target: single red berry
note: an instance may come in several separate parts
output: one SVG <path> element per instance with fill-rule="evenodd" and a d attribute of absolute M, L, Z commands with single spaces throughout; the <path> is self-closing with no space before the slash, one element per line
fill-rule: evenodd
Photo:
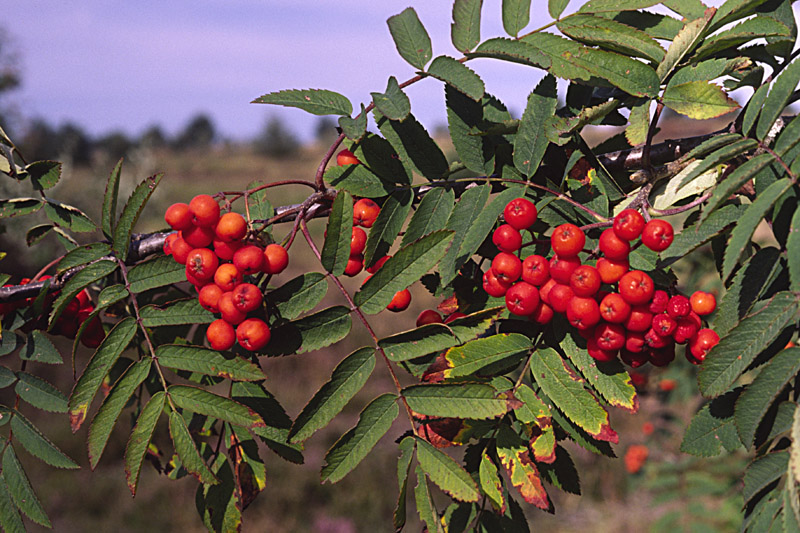
<path fill-rule="evenodd" d="M 633 305 L 644 304 L 649 302 L 655 290 L 653 280 L 645 273 L 638 270 L 626 272 L 619 281 L 619 292 L 624 299 L 629 303 Z"/>
<path fill-rule="evenodd" d="M 553 309 L 545 302 L 540 300 L 539 304 L 532 314 L 528 316 L 530 321 L 541 325 L 545 325 L 551 321 L 554 315 Z"/>
<path fill-rule="evenodd" d="M 644 217 L 637 211 L 633 209 L 625 209 L 614 217 L 613 228 L 618 238 L 628 241 L 632 241 L 640 236 L 645 225 Z"/>
<path fill-rule="evenodd" d="M 429 324 L 443 323 L 443 320 L 441 316 L 436 310 L 430 309 L 426 309 L 421 312 L 416 321 L 416 326 L 418 327 Z"/>
<path fill-rule="evenodd" d="M 271 337 L 271 332 L 267 324 L 262 320 L 258 318 L 248 318 L 240 323 L 236 329 L 236 337 L 239 344 L 244 348 L 250 351 L 258 351 L 267 345 Z"/>
<path fill-rule="evenodd" d="M 243 277 L 241 273 L 235 265 L 231 263 L 226 263 L 219 265 L 214 275 L 214 283 L 224 292 L 232 291 L 235 287 L 243 281 Z"/>
<path fill-rule="evenodd" d="M 565 223 L 555 228 L 551 236 L 551 246 L 555 253 L 564 258 L 578 255 L 582 250 L 585 244 L 586 237 L 582 230 L 576 225 L 569 223 Z"/>
<path fill-rule="evenodd" d="M 235 343 L 236 337 L 234 329 L 232 325 L 222 319 L 217 319 L 207 326 L 206 337 L 212 349 L 219 351 L 229 350 Z"/>
<path fill-rule="evenodd" d="M 600 312 L 598 303 L 594 299 L 575 296 L 570 299 L 566 310 L 567 318 L 573 326 L 580 330 L 586 330 L 596 325 L 600 320 Z"/>
<path fill-rule="evenodd" d="M 188 254 L 186 262 L 186 273 L 199 280 L 206 282 L 212 280 L 219 265 L 218 257 L 208 248 L 199 248 L 193 250 Z"/>
<path fill-rule="evenodd" d="M 255 245 L 246 245 L 234 252 L 233 263 L 240 272 L 244 275 L 250 275 L 261 271 L 264 260 L 264 254 L 261 248 Z"/>
<path fill-rule="evenodd" d="M 623 324 L 628 331 L 643 332 L 648 331 L 651 327 L 653 314 L 649 312 L 647 305 L 636 305 L 631 307 L 631 311 L 627 319 Z"/>
<path fill-rule="evenodd" d="M 363 254 L 366 245 L 367 235 L 365 231 L 359 227 L 353 226 L 350 247 L 350 256 Z"/>
<path fill-rule="evenodd" d="M 658 349 L 663 348 L 669 345 L 674 344 L 674 340 L 668 336 L 662 336 L 651 327 L 645 334 L 645 343 L 648 347 Z"/>
<path fill-rule="evenodd" d="M 689 299 L 682 295 L 676 295 L 671 297 L 667 305 L 667 313 L 672 317 L 676 319 L 689 315 L 692 310 Z"/>
<path fill-rule="evenodd" d="M 702 327 L 702 321 L 696 313 L 690 312 L 687 316 L 677 319 L 677 327 L 673 335 L 675 342 L 679 344 L 683 344 L 689 341 Z"/>
<path fill-rule="evenodd" d="M 719 335 L 712 329 L 704 328 L 706 329 L 700 329 L 689 341 L 688 347 L 692 354 L 698 361 L 703 362 L 709 350 L 719 343 L 720 339 Z"/>
<path fill-rule="evenodd" d="M 493 234 L 492 240 L 496 247 L 503 252 L 513 253 L 520 249 L 522 244 L 522 237 L 519 231 L 510 225 L 508 224 L 503 224 L 496 229 Z"/>
<path fill-rule="evenodd" d="M 668 221 L 661 219 L 651 219 L 645 226 L 642 233 L 642 243 L 651 250 L 658 252 L 665 250 L 670 246 L 674 238 L 674 231 L 672 226 Z"/>
<path fill-rule="evenodd" d="M 238 213 L 233 212 L 229 212 L 221 215 L 215 229 L 216 238 L 221 241 L 228 242 L 238 241 L 244 238 L 247 233 L 247 223 L 243 216 Z"/>
<path fill-rule="evenodd" d="M 594 338 L 589 338 L 587 341 L 587 351 L 590 356 L 594 359 L 601 362 L 610 362 L 617 358 L 618 351 L 611 351 L 600 348 Z"/>
<path fill-rule="evenodd" d="M 263 252 L 263 263 L 261 269 L 265 274 L 275 275 L 279 274 L 287 268 L 289 261 L 288 251 L 281 245 L 272 243 L 266 246 Z"/>
<path fill-rule="evenodd" d="M 510 283 L 505 283 L 499 280 L 491 268 L 488 271 L 483 274 L 482 285 L 485 292 L 491 296 L 496 297 L 503 297 L 510 287 Z"/>
<path fill-rule="evenodd" d="M 717 305 L 715 296 L 710 293 L 702 291 L 695 291 L 690 298 L 690 303 L 692 310 L 700 316 L 704 316 L 710 314 L 715 310 Z"/>
<path fill-rule="evenodd" d="M 347 149 L 342 149 L 337 155 L 337 166 L 343 166 L 353 164 L 359 164 L 360 162 L 351 151 Z"/>
<path fill-rule="evenodd" d="M 172 229 L 178 231 L 190 228 L 193 224 L 193 217 L 188 204 L 182 203 L 174 203 L 165 211 L 165 220 Z"/>
<path fill-rule="evenodd" d="M 555 312 L 564 313 L 567 311 L 567 307 L 569 303 L 574 296 L 572 289 L 568 285 L 564 285 L 559 283 L 554 283 L 548 294 L 548 304 L 552 307 Z"/>
<path fill-rule="evenodd" d="M 523 281 L 520 281 L 509 288 L 505 295 L 506 306 L 513 314 L 521 316 L 529 316 L 535 311 L 540 301 L 538 291 L 536 287 Z"/>
<path fill-rule="evenodd" d="M 540 300 L 546 302 L 550 306 L 549 298 L 549 294 L 551 290 L 554 286 L 558 285 L 557 281 L 550 278 L 539 290 Z"/>
<path fill-rule="evenodd" d="M 409 306 L 411 299 L 411 294 L 409 290 L 404 288 L 404 290 L 397 292 L 387 307 L 387 309 L 393 312 L 399 312 L 405 310 Z"/>
<path fill-rule="evenodd" d="M 618 282 L 625 273 L 629 271 L 629 263 L 627 259 L 621 260 L 612 260 L 605 257 L 600 257 L 596 263 L 596 267 L 601 277 L 602 283 L 611 284 Z"/>
<path fill-rule="evenodd" d="M 202 194 L 194 197 L 188 205 L 193 216 L 193 223 L 197 226 L 213 229 L 219 221 L 220 215 L 220 208 L 218 203 L 210 195 Z"/>
<path fill-rule="evenodd" d="M 244 242 L 240 241 L 226 242 L 215 238 L 212 242 L 214 251 L 221 260 L 230 261 L 237 250 L 244 246 Z"/>
<path fill-rule="evenodd" d="M 522 260 L 522 272 L 521 276 L 524 281 L 538 287 L 542 286 L 550 279 L 549 266 L 547 259 L 540 255 L 531 255 Z"/>
<path fill-rule="evenodd" d="M 570 279 L 570 285 L 575 295 L 582 297 L 589 297 L 595 295 L 600 288 L 601 280 L 599 273 L 593 266 L 587 265 L 580 265 L 572 273 Z"/>
<path fill-rule="evenodd" d="M 211 283 L 202 287 L 198 294 L 198 299 L 201 306 L 211 312 L 216 314 L 219 310 L 218 305 L 218 301 L 223 292 L 216 284 Z"/>
<path fill-rule="evenodd" d="M 654 315 L 652 322 L 652 329 L 659 335 L 663 337 L 668 337 L 673 335 L 677 327 L 677 322 L 675 318 L 665 313 L 661 313 Z"/>
<path fill-rule="evenodd" d="M 630 251 L 630 245 L 628 241 L 619 238 L 616 234 L 613 229 L 610 228 L 603 231 L 599 240 L 599 249 L 608 259 L 620 261 L 628 258 Z"/>
<path fill-rule="evenodd" d="M 222 319 L 232 325 L 238 325 L 247 318 L 247 314 L 237 308 L 234 302 L 233 291 L 225 292 L 218 298 L 218 308 Z"/>
<path fill-rule="evenodd" d="M 602 323 L 595 328 L 594 333 L 594 338 L 598 347 L 604 350 L 611 351 L 619 350 L 625 346 L 626 338 L 626 331 L 621 325 L 617 324 Z"/>
<path fill-rule="evenodd" d="M 234 306 L 241 311 L 247 313 L 251 312 L 259 308 L 263 301 L 263 295 L 260 290 L 256 285 L 249 283 L 241 283 L 232 290 Z"/>
<path fill-rule="evenodd" d="M 507 252 L 499 252 L 493 260 L 491 269 L 499 280 L 504 283 L 509 284 L 518 280 L 522 273 L 522 263 L 517 256 Z"/>
<path fill-rule="evenodd" d="M 213 227 L 206 227 L 193 225 L 189 228 L 181 231 L 181 236 L 184 241 L 194 248 L 201 248 L 208 247 L 213 241 L 216 235 Z"/>
<path fill-rule="evenodd" d="M 362 198 L 355 202 L 353 214 L 354 219 L 353 220 L 354 225 L 359 225 L 368 228 L 372 227 L 380 212 L 380 207 L 373 200 L 366 198 Z"/>
<path fill-rule="evenodd" d="M 344 275 L 351 277 L 355 276 L 360 273 L 363 269 L 363 256 L 360 254 L 356 255 L 351 255 L 349 258 L 344 271 Z"/>
<path fill-rule="evenodd" d="M 609 323 L 622 324 L 627 320 L 631 312 L 631 306 L 617 293 L 611 293 L 603 297 L 600 303 L 600 312 L 603 319 Z"/>
<path fill-rule="evenodd" d="M 556 255 L 550 260 L 549 269 L 550 277 L 554 279 L 559 283 L 569 285 L 572 274 L 581 264 L 580 260 L 577 256 L 563 257 Z"/>
<path fill-rule="evenodd" d="M 626 350 L 633 353 L 638 353 L 642 352 L 646 345 L 645 338 L 645 334 L 642 332 L 626 331 L 625 351 Z"/>
<path fill-rule="evenodd" d="M 654 314 L 664 313 L 667 309 L 667 305 L 669 301 L 669 296 L 666 291 L 658 289 L 654 293 L 652 299 L 649 305 L 649 310 Z"/>
<path fill-rule="evenodd" d="M 524 198 L 517 198 L 509 202 L 504 209 L 504 218 L 507 223 L 518 230 L 527 229 L 536 222 L 538 213 L 535 204 Z"/>

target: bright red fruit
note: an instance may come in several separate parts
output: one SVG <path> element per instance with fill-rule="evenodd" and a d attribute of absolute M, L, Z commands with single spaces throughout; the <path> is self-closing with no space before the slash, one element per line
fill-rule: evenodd
<path fill-rule="evenodd" d="M 702 291 L 695 291 L 690 298 L 690 303 L 692 310 L 700 316 L 704 316 L 710 314 L 715 310 L 717 305 L 715 296 L 710 293 Z"/>
<path fill-rule="evenodd" d="M 503 252 L 499 252 L 493 260 L 491 269 L 498 280 L 504 283 L 509 284 L 518 280 L 522 273 L 522 263 L 519 258 L 511 253 Z"/>
<path fill-rule="evenodd" d="M 630 252 L 630 245 L 628 241 L 619 238 L 616 234 L 613 229 L 610 228 L 603 231 L 599 240 L 599 248 L 606 258 L 619 261 L 627 259 Z"/>
<path fill-rule="evenodd" d="M 261 268 L 264 273 L 272 275 L 280 274 L 284 270 L 287 268 L 289 260 L 288 252 L 282 245 L 272 243 L 266 246 L 263 252 L 263 263 Z"/>
<path fill-rule="evenodd" d="M 199 280 L 206 282 L 212 279 L 219 265 L 219 261 L 216 255 L 210 250 L 206 248 L 199 248 L 193 250 L 188 254 L 186 262 L 186 273 Z"/>
<path fill-rule="evenodd" d="M 351 164 L 359 164 L 360 162 L 351 151 L 347 149 L 342 149 L 337 155 L 337 166 L 343 166 Z"/>
<path fill-rule="evenodd" d="M 350 255 L 356 255 L 363 254 L 366 245 L 367 235 L 365 231 L 359 227 L 353 227 L 350 246 Z"/>
<path fill-rule="evenodd" d="M 580 330 L 586 330 L 596 325 L 600 320 L 600 312 L 598 303 L 594 299 L 582 297 L 574 296 L 568 303 L 566 311 L 567 318 L 573 326 Z"/>
<path fill-rule="evenodd" d="M 387 307 L 387 309 L 393 312 L 399 312 L 405 310 L 409 306 L 411 299 L 411 294 L 408 289 L 404 289 L 404 290 L 397 292 Z"/>
<path fill-rule="evenodd" d="M 512 284 L 500 281 L 491 268 L 483 274 L 482 284 L 484 291 L 491 296 L 496 297 L 503 297 Z"/>
<path fill-rule="evenodd" d="M 523 281 L 513 285 L 505 294 L 506 306 L 513 314 L 523 316 L 529 316 L 535 311 L 540 301 L 538 291 L 536 287 Z"/>
<path fill-rule="evenodd" d="M 232 290 L 234 306 L 241 311 L 247 313 L 255 310 L 260 307 L 263 301 L 263 296 L 260 290 L 256 285 L 249 283 L 241 283 Z"/>
<path fill-rule="evenodd" d="M 178 231 L 187 229 L 193 225 L 193 217 L 188 204 L 182 203 L 174 203 L 165 211 L 165 220 L 172 229 Z"/>
<path fill-rule="evenodd" d="M 538 215 L 536 206 L 530 201 L 524 198 L 517 198 L 508 203 L 504 210 L 504 218 L 507 223 L 518 230 L 527 229 L 535 223 Z"/>
<path fill-rule="evenodd" d="M 595 328 L 594 333 L 594 338 L 598 347 L 604 350 L 611 351 L 619 350 L 625 345 L 626 337 L 626 331 L 620 324 L 614 324 L 604 323 Z"/>
<path fill-rule="evenodd" d="M 556 254 L 564 258 L 578 255 L 582 250 L 585 244 L 586 237 L 582 230 L 576 225 L 569 223 L 565 223 L 555 228 L 551 236 L 551 245 Z"/>
<path fill-rule="evenodd" d="M 672 318 L 678 319 L 688 315 L 692 310 L 689 299 L 682 295 L 676 295 L 671 297 L 667 305 L 667 312 Z"/>
<path fill-rule="evenodd" d="M 428 324 L 443 323 L 443 320 L 441 316 L 436 310 L 430 309 L 426 309 L 421 312 L 416 321 L 416 326 L 419 327 Z"/>
<path fill-rule="evenodd" d="M 600 257 L 596 263 L 596 267 L 603 283 L 612 284 L 618 282 L 629 269 L 629 263 L 627 259 L 621 260 L 612 260 L 605 257 Z"/>
<path fill-rule="evenodd" d="M 651 250 L 658 252 L 665 250 L 670 246 L 674 238 L 674 231 L 672 226 L 668 221 L 661 219 L 651 219 L 645 226 L 642 232 L 642 243 Z"/>
<path fill-rule="evenodd" d="M 262 270 L 264 259 L 264 253 L 257 245 L 246 245 L 234 252 L 233 263 L 243 275 L 247 275 L 254 274 Z"/>
<path fill-rule="evenodd" d="M 602 298 L 600 305 L 600 312 L 603 319 L 609 323 L 622 324 L 627 320 L 631 312 L 631 305 L 623 299 L 618 293 L 611 293 Z"/>
<path fill-rule="evenodd" d="M 614 217 L 613 229 L 617 236 L 621 239 L 628 241 L 634 240 L 640 236 L 645 225 L 645 221 L 642 215 L 637 211 L 633 209 L 625 209 Z"/>
<path fill-rule="evenodd" d="M 550 277 L 562 284 L 569 285 L 572 274 L 581 264 L 580 260 L 577 256 L 563 257 L 556 255 L 550 260 L 549 269 Z"/>
<path fill-rule="evenodd" d="M 525 258 L 522 262 L 522 272 L 521 276 L 524 281 L 538 287 L 544 285 L 550 277 L 549 268 L 549 263 L 547 259 L 540 255 L 532 255 Z"/>
<path fill-rule="evenodd" d="M 511 253 L 519 250 L 522 244 L 522 237 L 519 231 L 510 225 L 508 224 L 501 225 L 494 231 L 492 239 L 493 243 L 502 251 Z"/>
<path fill-rule="evenodd" d="M 585 297 L 593 296 L 599 290 L 601 283 L 601 279 L 599 273 L 593 266 L 587 265 L 580 265 L 572 273 L 570 279 L 570 285 L 573 291 L 576 296 Z"/>
<path fill-rule="evenodd" d="M 271 337 L 271 333 L 267 324 L 259 318 L 249 318 L 240 323 L 236 329 L 236 337 L 240 345 L 244 348 L 250 351 L 257 351 L 267 345 Z"/>
<path fill-rule="evenodd" d="M 366 198 L 362 198 L 355 202 L 353 210 L 353 221 L 354 225 L 359 225 L 368 228 L 372 227 L 380 212 L 380 207 L 373 200 Z"/>
<path fill-rule="evenodd" d="M 626 272 L 619 281 L 619 292 L 626 301 L 633 305 L 644 304 L 649 302 L 655 290 L 654 284 L 651 278 L 645 273 L 638 270 Z"/>
<path fill-rule="evenodd" d="M 709 350 L 719 343 L 720 338 L 718 334 L 711 329 L 706 328 L 698 331 L 689 341 L 688 347 L 692 355 L 700 362 L 703 362 Z"/>
<path fill-rule="evenodd" d="M 220 217 L 220 208 L 218 203 L 210 195 L 202 194 L 194 197 L 189 204 L 190 210 L 194 218 L 194 224 L 201 227 L 212 228 L 216 225 Z"/>
<path fill-rule="evenodd" d="M 236 338 L 234 327 L 223 319 L 217 319 L 207 326 L 206 337 L 212 349 L 219 351 L 224 351 L 230 349 L 235 342 Z"/>

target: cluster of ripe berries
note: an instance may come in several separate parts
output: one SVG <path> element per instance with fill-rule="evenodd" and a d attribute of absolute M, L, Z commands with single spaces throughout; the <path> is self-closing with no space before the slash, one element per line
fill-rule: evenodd
<path fill-rule="evenodd" d="M 613 227 L 604 230 L 599 239 L 599 258 L 595 265 L 582 264 L 579 255 L 584 249 L 586 238 L 582 229 L 569 222 L 554 228 L 550 241 L 554 256 L 549 259 L 539 255 L 530 255 L 521 260 L 516 254 L 522 247 L 521 231 L 530 228 L 537 219 L 536 206 L 526 199 L 521 198 L 510 201 L 504 211 L 505 224 L 500 225 L 493 234 L 493 241 L 500 251 L 493 259 L 491 267 L 483 276 L 483 289 L 493 297 L 504 297 L 510 312 L 542 325 L 549 323 L 556 312 L 563 314 L 587 341 L 588 353 L 597 361 L 611 361 L 619 356 L 623 362 L 635 368 L 649 362 L 656 366 L 665 366 L 675 358 L 675 344 L 687 344 L 686 358 L 694 364 L 701 363 L 710 349 L 720 341 L 714 330 L 704 328 L 701 317 L 714 311 L 717 302 L 712 294 L 697 290 L 690 298 L 680 294 L 670 296 L 665 290 L 657 290 L 651 277 L 643 271 L 629 269 L 628 257 L 636 239 L 641 238 L 641 244 L 656 252 L 665 251 L 673 241 L 673 228 L 669 222 L 655 218 L 647 223 L 637 210 L 625 209 L 614 218 Z"/>
<path fill-rule="evenodd" d="M 57 335 L 61 335 L 70 339 L 75 339 L 78 331 L 82 324 L 88 320 L 95 307 L 91 301 L 89 293 L 84 289 L 69 302 L 53 325 L 51 332 Z M 81 343 L 90 348 L 97 348 L 104 339 L 106 334 L 99 317 L 94 316 L 89 321 L 81 337 Z M 29 298 L 15 302 L 0 303 L 0 317 L 32 305 L 36 298 Z M 48 295 L 45 306 L 48 310 L 59 293 L 55 292 Z M 19 285 L 26 285 L 32 281 L 30 278 L 22 278 Z M 53 277 L 45 274 L 38 281 L 45 281 Z M 10 287 L 15 285 L 7 284 L 3 287 Z"/>
<path fill-rule="evenodd" d="M 201 194 L 193 198 L 189 204 L 177 203 L 170 206 L 165 212 L 165 220 L 175 232 L 165 239 L 164 252 L 186 267 L 186 279 L 197 289 L 200 306 L 222 317 L 208 325 L 206 336 L 210 346 L 217 351 L 229 350 L 236 342 L 247 350 L 257 351 L 266 346 L 272 335 L 265 319 L 263 294 L 251 277 L 278 274 L 288 266 L 288 253 L 282 246 L 272 243 L 263 248 L 257 241 L 247 241 L 248 225 L 243 216 L 234 212 L 221 213 L 217 201 L 209 195 Z"/>

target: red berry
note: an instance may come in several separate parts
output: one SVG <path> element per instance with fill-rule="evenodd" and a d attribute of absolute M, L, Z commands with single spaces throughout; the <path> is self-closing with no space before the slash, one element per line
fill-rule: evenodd
<path fill-rule="evenodd" d="M 698 331 L 689 341 L 688 347 L 692 355 L 700 362 L 703 362 L 709 350 L 719 343 L 720 338 L 718 334 L 711 329 L 706 328 Z"/>
<path fill-rule="evenodd" d="M 411 299 L 411 294 L 409 290 L 404 288 L 404 290 L 397 292 L 387 307 L 387 309 L 393 312 L 399 312 L 405 310 L 409 306 Z"/>
<path fill-rule="evenodd" d="M 548 296 L 548 304 L 552 307 L 555 312 L 564 313 L 567 311 L 567 307 L 569 303 L 574 296 L 572 289 L 567 285 L 556 283 L 555 282 L 549 291 Z"/>
<path fill-rule="evenodd" d="M 217 239 L 226 242 L 238 241 L 244 238 L 247 233 L 247 223 L 241 214 L 233 212 L 228 212 L 221 216 L 215 228 L 215 232 Z"/>
<path fill-rule="evenodd" d="M 659 335 L 663 337 L 671 336 L 675 331 L 677 327 L 677 320 L 666 313 L 659 313 L 654 316 L 652 322 L 652 329 Z"/>
<path fill-rule="evenodd" d="M 632 241 L 640 236 L 645 225 L 645 221 L 642 215 L 637 211 L 633 209 L 625 209 L 614 217 L 613 228 L 618 238 L 628 241 Z"/>
<path fill-rule="evenodd" d="M 189 204 L 190 210 L 194 218 L 194 225 L 212 229 L 218 223 L 220 216 L 220 208 L 216 200 L 208 194 L 202 194 L 194 197 Z"/>
<path fill-rule="evenodd" d="M 545 325 L 551 321 L 554 315 L 553 309 L 546 303 L 540 299 L 539 305 L 529 317 L 530 321 L 541 325 Z"/>
<path fill-rule="evenodd" d="M 611 351 L 600 348 L 594 338 L 589 338 L 587 341 L 587 351 L 590 356 L 596 360 L 602 362 L 609 362 L 614 360 L 617 356 L 618 351 Z"/>
<path fill-rule="evenodd" d="M 360 253 L 356 255 L 351 255 L 345 267 L 344 274 L 347 276 L 351 277 L 355 276 L 360 273 L 363 269 L 363 257 Z"/>
<path fill-rule="evenodd" d="M 360 162 L 351 151 L 347 149 L 342 149 L 337 155 L 337 166 L 343 166 L 351 164 L 359 164 Z"/>
<path fill-rule="evenodd" d="M 353 214 L 354 219 L 353 220 L 354 225 L 359 225 L 368 228 L 372 227 L 380 212 L 380 207 L 373 200 L 366 198 L 362 198 L 355 202 Z"/>
<path fill-rule="evenodd" d="M 219 351 L 224 351 L 230 349 L 235 342 L 236 338 L 234 327 L 223 319 L 217 319 L 207 326 L 206 337 L 212 349 Z"/>
<path fill-rule="evenodd" d="M 645 246 L 654 251 L 659 252 L 667 249 L 673 241 L 674 237 L 674 231 L 671 224 L 665 220 L 661 219 L 651 219 L 645 226 L 642 233 L 642 242 Z"/>
<path fill-rule="evenodd" d="M 198 297 L 199 302 L 202 307 L 213 313 L 217 313 L 219 311 L 218 306 L 218 301 L 223 292 L 217 285 L 213 283 L 203 286 L 199 292 Z"/>
<path fill-rule="evenodd" d="M 599 290 L 601 283 L 601 279 L 597 270 L 593 267 L 589 265 L 580 265 L 572 273 L 570 279 L 570 285 L 573 291 L 576 296 L 586 297 L 593 296 Z"/>
<path fill-rule="evenodd" d="M 250 275 L 261 271 L 264 260 L 264 253 L 257 245 L 246 245 L 234 252 L 233 263 L 240 272 L 244 275 Z"/>
<path fill-rule="evenodd" d="M 172 229 L 178 231 L 187 229 L 193 225 L 193 217 L 188 204 L 182 203 L 174 203 L 165 211 L 165 220 Z"/>
<path fill-rule="evenodd" d="M 586 330 L 596 325 L 600 320 L 600 315 L 599 306 L 595 299 L 575 296 L 569 302 L 566 311 L 567 317 L 570 323 L 579 330 Z"/>
<path fill-rule="evenodd" d="M 623 348 L 620 352 L 620 359 L 626 364 L 633 368 L 637 368 L 646 364 L 649 360 L 649 356 L 647 352 L 643 351 L 633 352 Z"/>
<path fill-rule="evenodd" d="M 214 275 L 214 283 L 224 292 L 232 291 L 238 284 L 242 283 L 243 279 L 242 274 L 234 264 L 230 263 L 226 263 L 219 265 Z"/>
<path fill-rule="evenodd" d="M 555 253 L 564 258 L 578 255 L 582 250 L 585 244 L 585 235 L 579 227 L 570 223 L 565 223 L 555 228 L 551 236 L 551 245 Z"/>
<path fill-rule="evenodd" d="M 521 278 L 526 282 L 539 287 L 545 284 L 550 277 L 549 268 L 549 263 L 546 258 L 540 255 L 532 255 L 525 258 L 522 262 L 522 271 Z"/>
<path fill-rule="evenodd" d="M 240 323 L 236 329 L 236 337 L 240 345 L 244 348 L 250 351 L 257 351 L 267 345 L 271 337 L 271 333 L 267 324 L 259 318 L 249 318 Z"/>
<path fill-rule="evenodd" d="M 581 265 L 580 259 L 576 256 L 568 257 L 563 257 L 556 255 L 550 260 L 549 269 L 550 277 L 562 284 L 569 285 L 573 271 Z"/>
<path fill-rule="evenodd" d="M 630 245 L 628 241 L 619 238 L 616 234 L 613 229 L 610 228 L 603 231 L 599 240 L 599 248 L 606 258 L 619 261 L 627 259 L 630 252 Z"/>
<path fill-rule="evenodd" d="M 499 252 L 493 260 L 491 269 L 499 280 L 504 283 L 509 284 L 518 280 L 522 273 L 522 263 L 519 258 L 511 253 L 503 252 Z"/>
<path fill-rule="evenodd" d="M 662 290 L 656 290 L 653 295 L 652 300 L 649 305 L 649 310 L 654 314 L 664 313 L 667 309 L 667 305 L 669 301 L 669 297 L 666 291 Z"/>
<path fill-rule="evenodd" d="M 699 331 L 702 326 L 702 322 L 699 316 L 692 311 L 688 316 L 677 319 L 677 327 L 673 335 L 675 342 L 679 344 L 683 344 L 687 342 Z"/>
<path fill-rule="evenodd" d="M 506 306 L 513 314 L 521 316 L 529 316 L 535 311 L 539 303 L 539 295 L 536 287 L 523 281 L 520 281 L 509 288 L 505 295 Z"/>
<path fill-rule="evenodd" d="M 272 243 L 266 246 L 263 252 L 263 263 L 261 269 L 265 274 L 275 275 L 279 274 L 287 268 L 289 261 L 288 251 L 281 245 Z"/>
<path fill-rule="evenodd" d="M 387 255 L 379 259 L 371 266 L 367 268 L 366 267 L 366 271 L 370 274 L 373 274 L 377 272 L 390 257 L 390 256 Z"/>
<path fill-rule="evenodd" d="M 631 306 L 617 293 L 611 293 L 603 297 L 600 303 L 600 312 L 603 319 L 609 323 L 622 324 L 627 320 L 631 312 Z"/>
<path fill-rule="evenodd" d="M 232 290 L 234 307 L 245 313 L 251 312 L 259 308 L 263 301 L 263 295 L 260 290 L 256 285 L 249 283 L 241 283 Z"/>
<path fill-rule="evenodd" d="M 206 227 L 193 225 L 189 228 L 181 231 L 181 238 L 194 248 L 201 248 L 208 247 L 213 241 L 216 235 L 213 227 Z"/>
<path fill-rule="evenodd" d="M 350 247 L 350 256 L 363 254 L 366 245 L 367 235 L 365 231 L 359 227 L 353 227 L 352 232 Z"/>
<path fill-rule="evenodd" d="M 206 282 L 212 280 L 219 265 L 218 257 L 208 248 L 199 248 L 193 250 L 188 254 L 186 262 L 186 270 L 187 274 L 201 281 Z"/>
<path fill-rule="evenodd" d="M 603 323 L 594 329 L 594 338 L 598 347 L 604 350 L 611 351 L 619 350 L 625 346 L 626 338 L 626 333 L 624 328 L 618 324 Z"/>
<path fill-rule="evenodd" d="M 508 224 L 501 225 L 494 231 L 492 240 L 499 250 L 511 253 L 515 252 L 521 248 L 522 242 L 522 237 L 519 231 L 510 225 Z"/>
<path fill-rule="evenodd" d="M 625 328 L 629 331 L 644 332 L 650 329 L 651 327 L 653 315 L 649 311 L 647 305 L 636 305 L 631 307 L 631 311 L 627 319 L 624 323 Z"/>
<path fill-rule="evenodd" d="M 693 311 L 702 317 L 713 312 L 716 308 L 716 299 L 714 295 L 710 293 L 701 291 L 694 292 L 690 298 L 690 304 Z"/>
<path fill-rule="evenodd" d="M 510 283 L 505 283 L 499 280 L 495 275 L 492 269 L 490 269 L 483 274 L 482 284 L 484 291 L 491 296 L 496 297 L 503 297 L 510 287 Z"/>
<path fill-rule="evenodd" d="M 629 269 L 629 263 L 627 259 L 621 260 L 612 260 L 605 257 L 602 257 L 597 260 L 596 266 L 602 281 L 607 284 L 612 284 L 618 282 Z"/>
<path fill-rule="evenodd" d="M 645 339 L 645 334 L 642 332 L 627 331 L 626 333 L 625 350 L 634 353 L 638 353 L 642 352 L 646 344 Z M 646 357 L 645 360 L 646 363 Z"/>
<path fill-rule="evenodd" d="M 624 299 L 629 303 L 633 305 L 644 304 L 649 302 L 655 290 L 653 280 L 645 273 L 638 270 L 626 272 L 619 281 L 619 292 Z"/>
<path fill-rule="evenodd" d="M 443 323 L 443 320 L 441 316 L 436 310 L 430 309 L 426 309 L 421 312 L 416 321 L 416 326 L 418 327 L 429 324 Z"/>
<path fill-rule="evenodd" d="M 676 295 L 671 297 L 667 305 L 667 313 L 672 317 L 676 319 L 686 316 L 692 311 L 689 299 L 682 295 Z"/>
<path fill-rule="evenodd" d="M 537 210 L 536 205 L 524 198 L 517 198 L 508 203 L 504 210 L 504 218 L 507 223 L 518 230 L 526 229 L 533 225 L 537 219 Z"/>

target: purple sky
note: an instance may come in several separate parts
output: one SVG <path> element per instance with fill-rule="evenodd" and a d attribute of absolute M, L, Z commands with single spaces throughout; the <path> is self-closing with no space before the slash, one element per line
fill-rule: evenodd
<path fill-rule="evenodd" d="M 390 74 L 402 81 L 414 75 L 414 69 L 398 57 L 385 20 L 412 4 L 432 37 L 434 54 L 456 54 L 450 42 L 451 0 L 339 0 L 335 2 L 315 0 L 197 0 L 190 2 L 140 0 L 135 2 L 88 0 L 65 2 L 31 0 L 6 3 L 0 23 L 12 36 L 14 49 L 19 53 L 24 86 L 8 98 L 28 117 L 43 116 L 53 125 L 72 120 L 95 136 L 118 129 L 137 136 L 150 125 L 159 124 L 172 136 L 200 111 L 208 113 L 223 136 L 238 139 L 249 138 L 259 131 L 269 115 L 280 115 L 302 138 L 311 138 L 317 118 L 298 110 L 248 103 L 262 94 L 288 88 L 326 88 L 342 93 L 352 101 L 355 109 L 369 101 L 369 91 L 383 91 Z M 516 65 L 478 59 L 470 64 L 487 82 L 487 90 L 505 102 L 517 117 L 522 112 L 527 95 L 541 76 L 540 71 Z M 440 83 L 430 78 L 407 89 L 414 114 L 430 129 L 445 122 L 443 90 Z M 485 0 L 483 9 L 482 38 L 505 35 L 501 24 L 499 0 Z M 549 21 L 544 0 L 534 0 L 529 30 Z M 582 3 L 573 0 L 568 13 Z"/>

